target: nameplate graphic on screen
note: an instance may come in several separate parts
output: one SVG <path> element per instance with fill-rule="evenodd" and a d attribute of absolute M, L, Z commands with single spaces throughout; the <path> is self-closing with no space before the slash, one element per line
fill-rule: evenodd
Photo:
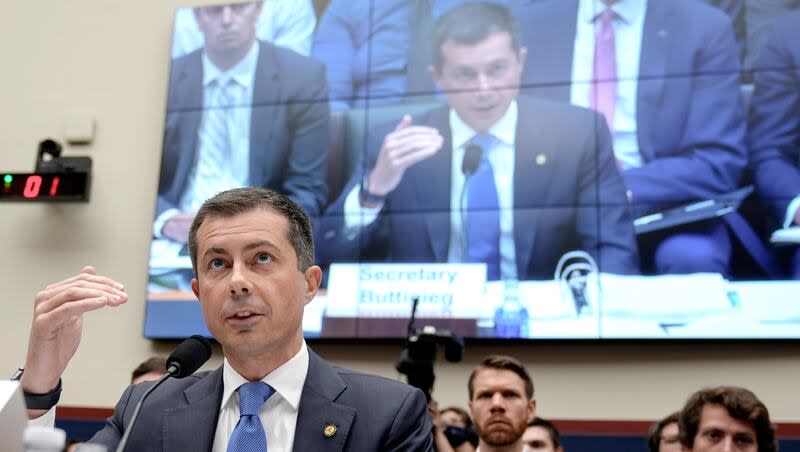
<path fill-rule="evenodd" d="M 332 264 L 329 272 L 327 317 L 409 317 L 414 298 L 418 297 L 417 317 L 472 318 L 477 316 L 484 297 L 486 274 L 485 264 Z"/>

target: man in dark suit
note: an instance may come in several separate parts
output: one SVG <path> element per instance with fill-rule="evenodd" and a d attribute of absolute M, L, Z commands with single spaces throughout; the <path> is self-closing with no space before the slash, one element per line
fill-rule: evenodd
<path fill-rule="evenodd" d="M 614 148 L 636 217 L 682 204 L 713 198 L 737 188 L 747 161 L 745 142 L 746 125 L 740 98 L 740 63 L 730 19 L 719 10 L 695 0 L 651 1 L 646 3 L 632 0 L 565 0 L 543 2 L 529 7 L 523 15 L 529 59 L 523 81 L 531 94 L 596 109 L 605 115 L 614 139 Z M 722 221 L 711 221 L 644 238 L 640 245 L 646 268 L 657 273 L 728 272 L 732 251 L 730 234 Z M 582 83 L 591 80 L 605 80 L 609 83 Z"/>
<path fill-rule="evenodd" d="M 205 47 L 172 62 L 156 221 L 154 235 L 184 243 L 194 213 L 203 201 L 219 191 L 240 186 L 259 186 L 282 191 L 314 217 L 320 212 L 327 195 L 325 176 L 328 147 L 328 122 L 327 89 L 323 64 L 294 52 L 256 39 L 256 25 L 262 5 L 261 1 L 241 4 L 195 8 L 195 17 L 205 38 Z"/>
<path fill-rule="evenodd" d="M 171 69 L 160 181 L 150 260 L 151 287 L 184 290 L 188 296 L 191 273 L 185 247 L 188 228 L 199 205 L 206 199 L 223 190 L 244 186 L 258 186 L 278 190 L 287 195 L 314 217 L 319 214 L 327 197 L 325 175 L 328 151 L 328 120 L 327 91 L 323 64 L 289 50 L 256 39 L 256 25 L 263 1 L 194 8 L 194 15 L 205 41 L 204 48 L 174 60 Z"/>
<path fill-rule="evenodd" d="M 396 262 L 486 262 L 489 279 L 551 279 L 558 259 L 566 252 L 580 247 L 594 256 L 603 272 L 628 273 L 638 272 L 637 250 L 623 185 L 615 165 L 607 129 L 598 115 L 583 109 L 517 96 L 526 51 L 520 44 L 518 24 L 507 8 L 487 2 L 461 5 L 445 13 L 436 24 L 434 44 L 438 52 L 430 72 L 447 98 L 448 106 L 435 109 L 417 119 L 406 116 L 397 124 L 369 136 L 362 165 L 323 221 L 320 246 L 323 261 L 361 260 L 365 253 L 384 253 L 378 258 Z M 477 148 L 481 154 L 468 155 Z"/>
<path fill-rule="evenodd" d="M 310 219 L 297 204 L 275 191 L 258 188 L 242 188 L 223 192 L 205 202 L 196 215 L 189 232 L 189 248 L 196 275 L 191 286 L 199 299 L 207 327 L 221 345 L 226 360 L 220 368 L 178 380 L 168 380 L 148 398 L 129 437 L 128 450 L 165 451 L 181 450 L 223 452 L 266 450 L 274 452 L 333 450 L 340 451 L 432 451 L 432 425 L 423 393 L 400 382 L 333 367 L 309 350 L 302 337 L 302 318 L 305 305 L 313 300 L 321 280 L 321 269 L 314 264 L 312 233 Z M 100 276 L 89 266 L 79 275 L 48 287 L 38 295 L 26 362 L 21 384 L 27 394 L 45 394 L 61 391 L 60 377 L 79 345 L 82 313 L 105 306 L 122 304 L 127 298 L 118 282 Z M 128 427 L 135 406 L 151 383 L 128 387 L 105 426 L 92 440 L 114 450 Z M 29 417 L 47 420 L 43 410 L 29 410 Z"/>
<path fill-rule="evenodd" d="M 760 56 L 755 66 L 754 77 L 755 86 L 751 105 L 749 139 L 756 186 L 759 194 L 777 224 L 781 227 L 800 226 L 800 44 L 800 30 L 797 26 L 800 16 L 800 11 L 794 11 L 777 20 L 764 46 L 760 51 Z M 800 279 L 800 250 L 796 247 L 791 250 L 791 273 L 793 278 Z"/>

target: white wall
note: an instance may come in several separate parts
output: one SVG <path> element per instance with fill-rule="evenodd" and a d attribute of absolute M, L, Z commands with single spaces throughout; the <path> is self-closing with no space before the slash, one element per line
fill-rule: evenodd
<path fill-rule="evenodd" d="M 97 118 L 97 135 L 92 146 L 67 148 L 68 155 L 92 155 L 95 163 L 91 202 L 83 205 L 0 204 L 0 291 L 4 310 L 0 318 L 0 338 L 6 349 L 0 356 L 0 373 L 10 373 L 24 361 L 34 294 L 46 285 L 76 273 L 87 263 L 126 284 L 131 301 L 116 309 L 87 314 L 82 345 L 64 376 L 63 404 L 89 406 L 113 406 L 128 380 L 132 367 L 153 353 L 168 354 L 171 344 L 156 344 L 142 337 L 148 237 L 154 206 L 165 105 L 172 9 L 186 4 L 175 1 L 74 0 L 67 2 L 0 2 L 0 62 L 0 171 L 32 171 L 37 143 L 48 136 L 62 141 L 61 124 L 70 113 L 88 113 Z M 530 345 L 498 349 L 486 346 L 470 348 L 463 364 L 439 363 L 435 396 L 444 404 L 465 404 L 467 374 L 483 354 L 504 351 L 524 359 L 534 376 L 542 415 L 564 419 L 653 419 L 679 407 L 688 394 L 700 386 L 725 383 L 749 386 L 767 403 L 777 421 L 800 421 L 800 392 L 795 384 L 800 373 L 799 345 L 749 344 L 674 344 L 644 343 L 635 345 L 584 343 L 566 345 Z M 322 355 L 342 365 L 391 376 L 400 345 L 359 345 L 344 346 L 322 345 L 314 347 Z"/>

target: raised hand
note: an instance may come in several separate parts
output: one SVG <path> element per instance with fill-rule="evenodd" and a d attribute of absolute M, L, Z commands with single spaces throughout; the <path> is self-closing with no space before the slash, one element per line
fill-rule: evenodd
<path fill-rule="evenodd" d="M 83 314 L 106 306 L 117 306 L 127 301 L 128 297 L 123 285 L 107 277 L 97 275 L 93 267 L 87 266 L 77 275 L 49 286 L 37 294 L 35 301 L 34 314 L 30 334 L 25 368 L 21 381 L 22 388 L 29 393 L 44 394 L 53 390 L 77 349 L 81 338 Z M 29 410 L 29 417 L 36 417 L 44 412 Z"/>
<path fill-rule="evenodd" d="M 386 135 L 376 163 L 368 178 L 368 186 L 370 193 L 377 195 L 385 195 L 395 189 L 402 179 L 404 172 L 411 166 L 433 155 L 442 148 L 443 138 L 437 129 L 426 126 L 418 126 L 412 125 L 412 119 L 409 115 L 405 115 L 396 127 L 394 131 Z"/>

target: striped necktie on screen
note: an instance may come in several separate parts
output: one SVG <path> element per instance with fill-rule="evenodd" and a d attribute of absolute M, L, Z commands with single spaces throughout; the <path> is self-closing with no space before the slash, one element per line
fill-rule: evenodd
<path fill-rule="evenodd" d="M 617 85 L 616 54 L 615 37 L 613 23 L 619 16 L 609 6 L 595 18 L 596 31 L 593 67 L 593 82 L 591 86 L 590 101 L 591 108 L 603 114 L 606 120 L 608 127 L 613 135 L 614 129 L 614 120 L 616 105 Z"/>
<path fill-rule="evenodd" d="M 223 190 L 230 188 L 222 182 L 228 178 L 219 177 L 221 172 L 229 171 L 232 152 L 231 137 L 229 127 L 234 109 L 234 91 L 236 87 L 234 80 L 221 78 L 214 81 L 217 85 L 216 94 L 205 113 L 204 121 L 201 138 L 203 144 L 198 157 L 197 168 L 196 201 L 202 202 Z"/>

